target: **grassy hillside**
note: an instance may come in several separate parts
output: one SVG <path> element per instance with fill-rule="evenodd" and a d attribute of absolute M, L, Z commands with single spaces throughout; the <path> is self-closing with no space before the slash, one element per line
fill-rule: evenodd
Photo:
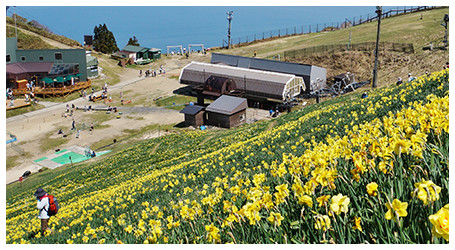
<path fill-rule="evenodd" d="M 14 243 L 276 243 L 443 243 L 448 241 L 433 236 L 448 236 L 431 231 L 433 224 L 438 225 L 438 220 L 429 220 L 430 215 L 443 219 L 446 215 L 443 208 L 448 202 L 448 71 L 435 72 L 431 77 L 421 77 L 413 82 L 372 91 L 366 100 L 356 93 L 331 100 L 267 121 L 228 130 L 182 132 L 141 142 L 100 161 L 71 167 L 64 167 L 32 176 L 19 188 L 18 184 L 7 186 L 6 229 L 6 243 Z M 36 218 L 36 201 L 29 197 L 37 187 L 42 187 L 59 198 L 61 206 L 59 217 L 68 223 L 70 227 L 55 218 L 51 218 L 51 226 L 56 233 L 46 236 L 39 234 L 39 222 Z M 372 184 L 377 182 L 377 191 Z"/>
<path fill-rule="evenodd" d="M 298 49 L 329 44 L 347 44 L 349 41 L 349 34 L 351 31 L 351 43 L 376 42 L 377 22 L 372 22 L 361 25 L 329 32 L 313 33 L 283 38 L 263 43 L 257 43 L 247 47 L 241 47 L 228 50 L 228 53 L 243 56 L 252 56 L 254 50 L 257 51 L 258 57 L 267 58 L 290 49 Z M 444 15 L 449 13 L 449 8 L 437 9 L 401 15 L 385 19 L 381 21 L 381 29 L 380 40 L 384 42 L 409 43 L 413 43 L 418 54 L 422 52 L 421 47 L 428 46 L 430 41 L 442 41 L 444 34 L 444 27 L 440 25 Z M 420 19 L 422 13 L 424 19 Z"/>
<path fill-rule="evenodd" d="M 18 48 L 23 49 L 40 49 L 53 48 L 53 45 L 45 45 L 41 42 L 36 45 L 32 44 L 37 40 L 40 40 L 39 36 L 45 37 L 63 44 L 73 47 L 81 47 L 80 43 L 76 41 L 63 36 L 57 35 L 35 26 L 25 18 L 17 16 L 16 23 L 17 27 L 31 32 L 35 34 L 29 35 L 24 35 L 23 32 L 17 31 L 23 34 L 22 37 L 18 37 Z M 15 37 L 15 32 L 8 32 L 10 30 L 12 25 L 14 27 L 15 23 L 13 18 L 7 16 L 6 19 L 7 27 L 7 31 L 6 37 Z"/>
<path fill-rule="evenodd" d="M 45 42 L 38 36 L 37 36 L 26 34 L 18 30 L 17 33 L 18 48 L 21 49 L 50 49 L 55 48 L 49 44 Z M 14 27 L 6 26 L 6 37 L 15 37 L 16 33 Z"/>
<path fill-rule="evenodd" d="M 408 73 L 415 75 L 421 75 L 427 71 L 431 72 L 441 70 L 445 62 L 449 61 L 449 50 L 444 51 L 436 50 L 430 51 L 422 49 L 432 43 L 436 46 L 441 45 L 444 35 L 444 27 L 440 25 L 442 19 L 448 12 L 448 8 L 443 8 L 396 16 L 382 20 L 380 42 L 413 43 L 416 52 L 412 54 L 393 52 L 380 52 L 378 68 L 378 87 L 386 84 L 395 83 L 398 77 L 406 78 Z M 353 27 L 330 32 L 305 34 L 256 43 L 249 46 L 217 51 L 218 52 L 243 56 L 252 56 L 255 49 L 258 57 L 270 59 L 279 54 L 284 58 L 283 51 L 295 50 L 317 46 L 335 44 L 347 44 L 349 40 L 349 33 L 351 33 L 351 43 L 376 42 L 377 21 Z M 374 62 L 374 51 L 361 52 L 352 51 L 330 54 L 317 54 L 301 59 L 290 61 L 292 62 L 316 65 L 326 68 L 328 79 L 339 74 L 349 72 L 356 74 L 356 79 L 362 81 L 371 79 Z"/>

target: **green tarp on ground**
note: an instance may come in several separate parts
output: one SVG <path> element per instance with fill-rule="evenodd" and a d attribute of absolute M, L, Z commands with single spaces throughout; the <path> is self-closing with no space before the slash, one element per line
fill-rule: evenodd
<path fill-rule="evenodd" d="M 84 156 L 86 155 L 81 155 L 73 152 L 69 152 L 54 158 L 53 157 L 52 161 L 61 164 L 67 164 L 73 162 L 71 163 L 76 163 L 89 159 L 89 157 Z M 71 160 L 68 158 L 71 157 Z"/>
<path fill-rule="evenodd" d="M 38 159 L 32 162 L 35 162 L 36 163 L 49 158 L 45 157 L 44 157 L 39 159 Z"/>
<path fill-rule="evenodd" d="M 50 155 L 46 157 L 41 158 L 34 161 L 33 162 L 43 166 L 46 166 L 46 164 L 50 164 L 55 167 L 55 162 L 57 165 L 57 167 L 63 165 L 73 163 L 78 163 L 92 158 L 93 157 L 83 155 L 81 152 L 85 151 L 83 150 L 85 149 L 77 147 L 75 148 L 73 147 L 69 149 L 63 149 Z M 111 150 L 106 150 L 108 151 L 104 151 L 96 152 L 96 156 L 100 156 L 111 152 Z M 77 152 L 72 152 L 75 151 Z M 75 153 L 78 152 L 80 153 Z M 71 156 L 71 161 L 70 159 Z M 54 163 L 49 163 L 52 162 Z"/>
<path fill-rule="evenodd" d="M 52 161 L 63 165 L 65 164 L 76 163 L 84 161 L 89 159 L 92 157 L 87 157 L 84 155 L 78 154 L 73 152 L 69 152 L 65 154 L 51 159 Z M 96 156 L 100 156 L 107 153 L 112 152 L 110 151 L 104 151 L 96 153 Z M 71 161 L 69 158 L 71 155 Z"/>

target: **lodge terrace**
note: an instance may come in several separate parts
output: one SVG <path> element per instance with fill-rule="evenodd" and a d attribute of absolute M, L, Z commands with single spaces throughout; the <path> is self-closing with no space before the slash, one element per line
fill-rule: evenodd
<path fill-rule="evenodd" d="M 87 79 L 87 57 L 84 49 L 49 49 L 27 50 L 19 50 L 17 47 L 17 38 L 6 38 L 6 88 L 10 88 L 15 96 L 27 94 L 26 93 L 30 94 L 31 90 L 26 88 L 26 84 L 33 81 L 35 86 L 34 90 L 34 94 L 44 97 L 51 97 L 60 96 L 64 97 L 73 92 L 91 87 L 91 81 Z"/>

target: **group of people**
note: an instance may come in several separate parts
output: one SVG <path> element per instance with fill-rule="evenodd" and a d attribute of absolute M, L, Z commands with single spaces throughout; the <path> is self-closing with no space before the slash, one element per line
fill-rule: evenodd
<path fill-rule="evenodd" d="M 6 94 L 7 100 L 10 100 L 10 106 L 13 107 L 14 107 L 14 100 L 17 98 L 14 95 L 12 90 L 8 88 Z M 36 102 L 34 91 L 33 93 L 31 90 L 30 94 L 26 93 L 24 95 L 25 98 L 25 102 L 31 102 L 29 101 Z"/>
<path fill-rule="evenodd" d="M 156 77 L 157 73 L 157 71 L 150 68 L 151 69 L 146 70 L 145 73 L 145 77 L 152 76 L 152 77 Z M 163 65 L 160 65 L 159 70 L 158 68 L 159 73 L 157 74 L 165 74 L 165 69 L 164 71 Z M 139 77 L 142 77 L 142 70 L 140 70 L 139 73 Z"/>
<path fill-rule="evenodd" d="M 30 81 L 26 83 L 26 89 L 30 91 L 34 92 L 35 88 L 35 82 L 34 80 L 30 80 Z"/>
<path fill-rule="evenodd" d="M 116 113 L 117 111 L 117 107 L 116 106 L 112 107 L 109 105 L 107 111 Z"/>
<path fill-rule="evenodd" d="M 276 117 L 278 116 L 280 112 L 279 113 L 279 109 L 278 106 L 275 110 L 271 109 L 270 108 L 269 113 L 270 117 Z"/>
<path fill-rule="evenodd" d="M 408 72 L 408 78 L 407 82 L 411 82 L 415 80 L 415 79 L 410 72 L 409 74 Z M 398 77 L 398 79 L 396 83 L 397 86 L 403 83 L 403 79 L 400 77 Z M 428 76 L 428 71 L 426 73 Z"/>
<path fill-rule="evenodd" d="M 73 116 L 73 113 L 75 109 L 75 105 L 73 104 L 71 105 L 71 109 L 69 104 L 66 104 L 66 112 L 62 113 L 62 117 L 67 118 L 67 116 Z"/>
<path fill-rule="evenodd" d="M 103 90 L 101 94 L 101 99 L 106 99 L 108 96 L 107 82 L 106 82 L 102 89 L 103 89 Z M 95 91 L 93 87 L 92 88 L 92 92 L 89 96 L 89 101 L 96 101 L 97 97 L 98 96 L 94 93 Z"/>
<path fill-rule="evenodd" d="M 146 77 L 150 76 L 155 77 L 156 75 L 156 71 L 155 70 L 151 71 L 152 70 L 147 70 L 145 71 L 145 75 Z"/>
<path fill-rule="evenodd" d="M 88 158 L 92 157 L 96 157 L 96 154 L 94 150 L 89 150 L 91 149 L 87 148 L 85 150 L 85 156 Z"/>
<path fill-rule="evenodd" d="M 195 50 L 187 51 L 187 49 L 185 48 L 183 48 L 183 51 L 177 50 L 177 52 L 171 51 L 171 56 L 177 55 L 181 55 L 185 54 L 187 57 L 188 59 L 188 53 L 201 53 L 202 51 L 202 54 L 206 54 L 209 49 L 203 48 L 202 50 L 198 49 L 200 50 Z"/>

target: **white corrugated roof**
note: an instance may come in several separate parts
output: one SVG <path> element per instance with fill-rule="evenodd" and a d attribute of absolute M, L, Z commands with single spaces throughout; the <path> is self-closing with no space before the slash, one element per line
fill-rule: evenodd
<path fill-rule="evenodd" d="M 208 74 L 222 74 L 231 76 L 242 77 L 253 79 L 261 80 L 271 82 L 269 81 L 280 83 L 284 85 L 289 81 L 296 77 L 294 75 L 267 71 L 251 69 L 242 68 L 224 65 L 215 64 L 198 62 L 192 62 L 188 65 L 184 69 L 201 71 L 204 70 Z"/>

